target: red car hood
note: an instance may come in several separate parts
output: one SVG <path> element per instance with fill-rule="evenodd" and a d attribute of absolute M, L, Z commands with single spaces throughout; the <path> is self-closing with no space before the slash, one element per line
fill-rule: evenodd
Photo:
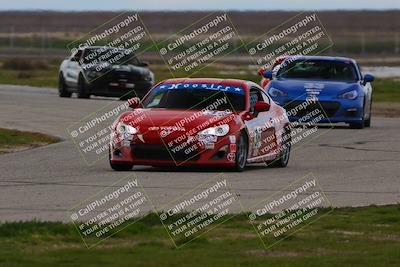
<path fill-rule="evenodd" d="M 200 131 L 213 126 L 224 120 L 228 125 L 238 115 L 234 113 L 222 111 L 207 111 L 203 112 L 198 110 L 181 110 L 161 109 L 157 109 L 137 109 L 133 111 L 124 113 L 120 118 L 120 121 L 123 120 L 128 124 L 138 129 L 140 133 L 144 134 L 149 131 L 156 131 L 160 132 L 168 128 L 177 127 L 174 131 L 182 133 L 190 131 L 195 128 Z"/>

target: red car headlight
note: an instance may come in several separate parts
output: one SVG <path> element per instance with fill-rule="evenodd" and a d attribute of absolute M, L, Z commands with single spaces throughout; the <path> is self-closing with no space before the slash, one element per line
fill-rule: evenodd
<path fill-rule="evenodd" d="M 133 135 L 138 133 L 138 130 L 135 128 L 122 122 L 119 122 L 116 127 L 116 129 L 117 133 L 122 134 L 129 134 Z"/>
<path fill-rule="evenodd" d="M 206 136 L 210 135 L 214 135 L 220 137 L 227 135 L 229 132 L 229 125 L 225 124 L 223 125 L 217 126 L 208 128 L 204 130 L 203 130 L 198 134 L 201 135 Z"/>

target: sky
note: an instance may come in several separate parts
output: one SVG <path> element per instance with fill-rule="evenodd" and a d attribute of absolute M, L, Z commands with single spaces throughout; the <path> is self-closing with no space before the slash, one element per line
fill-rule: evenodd
<path fill-rule="evenodd" d="M 377 9 L 381 10 L 392 9 L 400 9 L 400 0 L 306 0 L 0 0 L 0 10 L 51 10 L 70 11 L 93 10 L 104 10 L 108 11 L 123 10 L 216 10 L 324 10 L 347 9 L 353 10 L 364 9 Z"/>

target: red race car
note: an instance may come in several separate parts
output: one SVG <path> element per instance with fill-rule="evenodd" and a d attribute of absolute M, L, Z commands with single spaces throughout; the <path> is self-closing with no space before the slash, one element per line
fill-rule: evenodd
<path fill-rule="evenodd" d="M 141 102 L 136 98 L 130 100 L 130 106 L 133 110 L 122 114 L 113 125 L 110 146 L 109 158 L 112 169 L 119 171 L 131 170 L 134 165 L 167 166 L 220 166 L 242 171 L 248 163 L 266 163 L 279 167 L 284 167 L 288 164 L 291 145 L 289 123 L 285 110 L 273 101 L 261 87 L 253 82 L 240 80 L 203 78 L 193 79 L 169 79 L 158 84 L 145 96 Z"/>

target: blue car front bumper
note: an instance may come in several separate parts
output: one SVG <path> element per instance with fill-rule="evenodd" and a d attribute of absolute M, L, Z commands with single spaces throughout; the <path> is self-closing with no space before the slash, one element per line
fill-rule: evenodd
<path fill-rule="evenodd" d="M 305 98 L 301 98 L 291 99 L 287 97 L 276 97 L 273 99 L 287 110 L 290 121 L 295 121 L 308 122 L 313 120 L 314 118 L 319 117 L 318 123 L 337 123 L 341 122 L 350 123 L 358 123 L 362 121 L 364 112 L 363 111 L 364 107 L 363 102 L 364 102 L 362 97 L 353 100 L 345 99 L 340 99 L 324 98 L 320 97 L 315 103 Z"/>

